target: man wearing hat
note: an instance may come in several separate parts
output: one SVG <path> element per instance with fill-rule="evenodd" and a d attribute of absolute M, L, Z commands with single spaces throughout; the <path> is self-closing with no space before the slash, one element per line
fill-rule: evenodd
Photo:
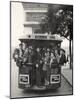
<path fill-rule="evenodd" d="M 61 65 L 65 65 L 63 64 L 67 62 L 66 61 L 65 50 L 64 49 L 60 49 L 60 57 L 59 64 Z"/>

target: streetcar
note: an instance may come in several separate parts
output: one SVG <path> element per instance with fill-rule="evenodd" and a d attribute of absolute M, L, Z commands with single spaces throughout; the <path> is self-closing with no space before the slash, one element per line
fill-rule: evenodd
<path fill-rule="evenodd" d="M 61 85 L 61 67 L 59 63 L 55 60 L 54 59 L 54 63 L 49 62 L 53 60 L 51 60 L 51 54 L 53 57 L 53 53 L 52 55 L 53 52 L 55 56 L 55 50 L 57 50 L 59 55 L 60 55 L 60 51 L 61 45 L 62 40 L 56 36 L 55 35 L 43 34 L 30 34 L 23 38 L 20 38 L 19 41 L 21 42 L 20 46 L 22 51 L 21 54 L 19 53 L 19 49 L 15 49 L 13 56 L 15 60 L 16 64 L 17 65 L 19 69 L 18 78 L 18 84 L 19 88 L 24 89 L 30 89 L 41 90 L 52 89 L 56 89 L 60 87 Z M 25 48 L 24 48 L 23 47 L 24 44 Z M 22 49 L 22 47 L 23 49 L 23 51 Z M 20 55 L 20 57 L 18 56 Z"/>

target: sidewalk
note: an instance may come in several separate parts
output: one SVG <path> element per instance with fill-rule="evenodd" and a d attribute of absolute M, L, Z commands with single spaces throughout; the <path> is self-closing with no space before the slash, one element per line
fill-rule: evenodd
<path fill-rule="evenodd" d="M 72 87 L 73 84 L 72 83 L 72 69 L 69 68 L 67 64 L 66 66 L 63 66 L 61 70 L 61 72 L 64 77 Z"/>

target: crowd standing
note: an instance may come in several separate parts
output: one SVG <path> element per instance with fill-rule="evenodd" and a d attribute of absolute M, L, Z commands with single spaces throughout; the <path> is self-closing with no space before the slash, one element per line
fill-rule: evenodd
<path fill-rule="evenodd" d="M 14 53 L 13 54 L 14 61 L 16 62 L 17 66 L 22 67 L 20 68 L 25 67 L 27 67 L 27 64 L 33 65 L 32 68 L 31 72 L 33 76 L 33 83 L 37 85 L 37 86 L 41 86 L 42 84 L 47 85 L 48 85 L 50 80 L 49 79 L 50 71 L 51 67 L 58 66 L 60 67 L 64 65 L 66 62 L 65 50 L 56 48 L 57 49 L 49 48 L 42 48 L 36 47 L 38 48 L 33 48 L 32 46 L 28 46 L 25 48 L 24 49 L 24 45 L 22 42 L 20 45 L 19 43 L 19 48 L 15 49 Z"/>

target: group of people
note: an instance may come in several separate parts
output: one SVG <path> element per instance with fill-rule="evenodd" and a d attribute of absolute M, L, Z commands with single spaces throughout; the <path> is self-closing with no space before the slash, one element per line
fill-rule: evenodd
<path fill-rule="evenodd" d="M 43 85 L 47 85 L 49 84 L 50 68 L 52 67 L 65 65 L 63 64 L 67 62 L 66 61 L 65 51 L 62 49 L 58 50 L 60 49 L 41 48 L 38 47 L 34 49 L 32 46 L 29 46 L 23 49 L 23 44 L 21 44 L 23 43 L 19 44 L 19 49 L 15 49 L 13 56 L 14 59 L 17 65 L 17 66 L 22 67 L 27 67 L 27 64 L 32 64 L 33 66 L 32 65 L 32 69 L 31 71 L 33 80 L 33 84 L 37 84 L 35 85 L 40 86 L 43 84 Z"/>

